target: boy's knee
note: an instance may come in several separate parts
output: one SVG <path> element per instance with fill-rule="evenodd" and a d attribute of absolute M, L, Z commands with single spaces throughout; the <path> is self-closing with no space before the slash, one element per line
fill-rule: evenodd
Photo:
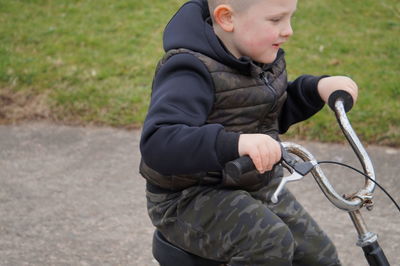
<path fill-rule="evenodd" d="M 250 262 L 250 265 L 264 265 L 268 264 L 273 265 L 291 265 L 291 260 L 292 262 L 295 246 L 294 238 L 288 227 L 283 222 L 279 222 L 275 224 L 264 228 L 260 226 L 252 232 L 247 233 L 240 242 L 236 243 L 238 252 L 232 259 L 234 261 Z"/>
<path fill-rule="evenodd" d="M 294 252 L 295 246 L 295 241 L 291 231 L 284 223 L 279 223 L 274 226 L 269 230 L 265 233 L 260 235 L 260 248 L 262 249 L 265 256 L 269 256 L 273 255 L 279 258 L 292 260 Z"/>

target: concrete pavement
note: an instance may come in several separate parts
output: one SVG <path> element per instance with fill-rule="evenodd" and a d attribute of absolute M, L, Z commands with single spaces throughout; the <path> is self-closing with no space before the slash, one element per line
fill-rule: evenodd
<path fill-rule="evenodd" d="M 139 151 L 138 146 L 140 132 L 105 128 L 89 128 L 60 126 L 39 123 L 17 126 L 0 126 L 0 265 L 157 265 L 151 255 L 151 240 L 153 228 L 145 210 L 144 181 L 138 174 Z M 313 179 L 310 175 L 304 181 L 288 186 L 336 243 L 344 265 L 351 266 L 362 266 L 367 265 L 360 248 L 355 246 L 356 234 L 347 214 L 332 207 L 319 190 Z M 372 212 L 365 212 L 365 219 L 371 230 L 379 234 L 381 245 L 392 265 L 400 265 L 400 214 L 379 189 L 376 194 L 376 206 Z M 368 151 L 373 160 L 378 179 L 389 191 L 396 200 L 400 201 L 400 183 L 398 179 L 400 150 L 383 147 L 369 146 Z M 318 159 L 343 161 L 358 166 L 349 149 L 342 145 L 311 143 L 303 143 Z M 339 192 L 352 192 L 356 186 L 362 185 L 362 178 L 338 167 L 326 167 L 327 176 L 334 176 L 331 181 Z"/>

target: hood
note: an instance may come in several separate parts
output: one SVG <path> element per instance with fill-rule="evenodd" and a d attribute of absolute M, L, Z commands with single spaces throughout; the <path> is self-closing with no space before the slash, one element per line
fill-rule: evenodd
<path fill-rule="evenodd" d="M 214 59 L 226 65 L 237 69 L 241 71 L 249 71 L 252 63 L 249 57 L 236 58 L 226 50 L 221 42 L 215 34 L 212 26 L 207 1 L 205 0 L 193 0 L 184 4 L 172 18 L 167 25 L 164 31 L 163 42 L 164 50 L 167 51 L 173 49 L 185 48 L 194 51 L 201 53 Z"/>

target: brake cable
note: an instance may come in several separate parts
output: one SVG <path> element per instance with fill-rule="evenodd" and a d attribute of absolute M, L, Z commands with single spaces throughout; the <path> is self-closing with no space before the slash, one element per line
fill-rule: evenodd
<path fill-rule="evenodd" d="M 317 161 L 317 164 L 335 164 L 341 166 L 346 167 L 364 176 L 377 185 L 389 198 L 396 207 L 399 212 L 400 212 L 400 207 L 399 205 L 390 194 L 387 190 L 376 181 L 371 178 L 366 174 L 354 167 L 346 164 L 344 163 L 333 161 L 325 160 L 323 161 Z"/>

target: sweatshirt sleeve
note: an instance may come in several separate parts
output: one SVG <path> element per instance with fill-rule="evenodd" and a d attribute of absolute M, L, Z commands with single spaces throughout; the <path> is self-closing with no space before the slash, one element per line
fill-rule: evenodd
<path fill-rule="evenodd" d="M 319 76 L 303 75 L 293 81 L 289 83 L 287 90 L 287 99 L 283 107 L 279 116 L 279 126 L 281 134 L 286 132 L 290 126 L 298 122 L 303 121 L 309 118 L 322 109 L 324 105 L 323 101 L 320 97 L 317 88 L 319 80 L 328 76 Z"/>
<path fill-rule="evenodd" d="M 238 134 L 225 131 L 222 125 L 216 124 L 206 124 L 207 117 L 212 108 L 214 100 L 214 91 L 212 79 L 203 63 L 193 55 L 187 54 L 179 54 L 171 57 L 159 70 L 154 80 L 151 100 L 149 110 L 143 126 L 140 147 L 143 160 L 153 169 L 163 174 L 188 174 L 207 171 L 216 171 L 221 170 L 224 164 L 228 161 L 238 157 L 237 146 Z M 224 143 L 230 143 L 225 147 Z"/>

